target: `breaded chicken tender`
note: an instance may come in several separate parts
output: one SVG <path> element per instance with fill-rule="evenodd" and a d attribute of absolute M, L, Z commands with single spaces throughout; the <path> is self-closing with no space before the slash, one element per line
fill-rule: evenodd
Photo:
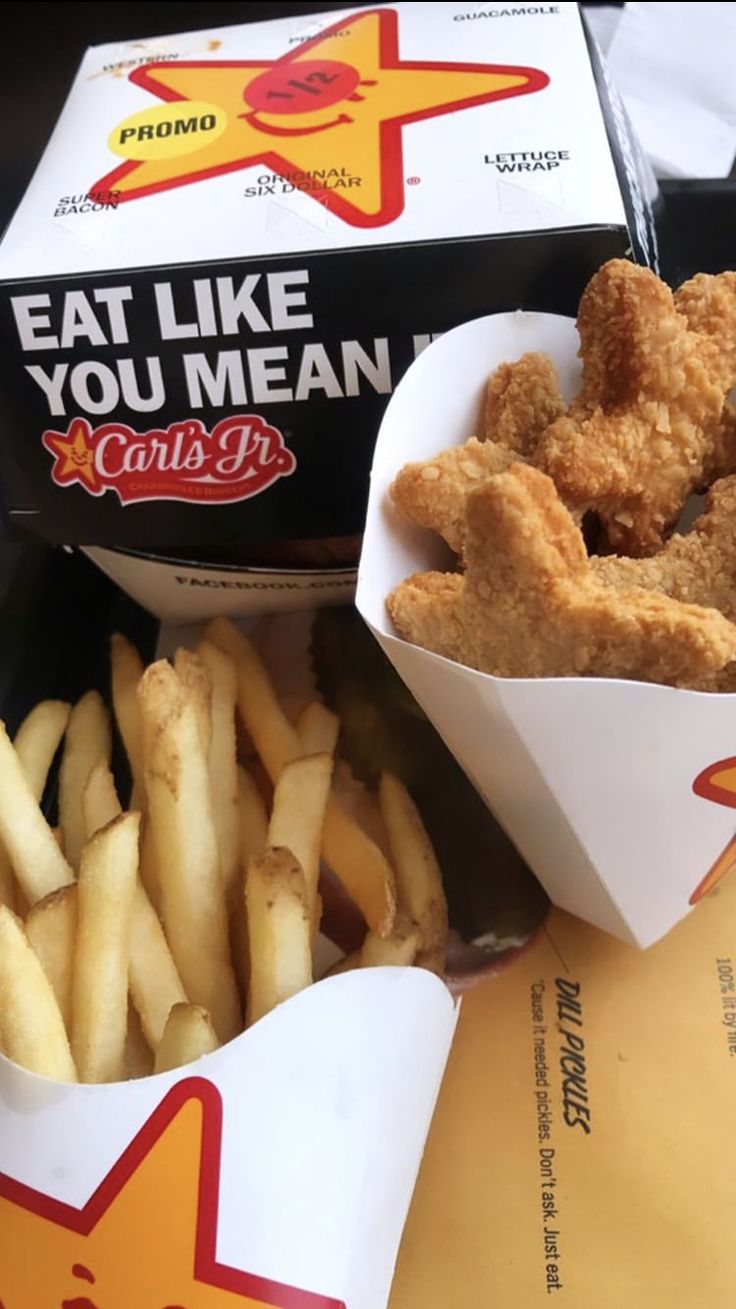
<path fill-rule="evenodd" d="M 465 548 L 466 570 L 464 575 L 430 573 L 411 576 L 394 590 L 386 604 L 400 636 L 433 652 L 496 676 L 521 677 L 595 675 L 685 685 L 723 669 L 736 655 L 736 627 L 716 611 L 685 604 L 637 587 L 618 588 L 606 586 L 593 575 L 580 531 L 562 503 L 551 480 L 537 469 L 517 463 L 470 493 L 466 501 Z"/>
<path fill-rule="evenodd" d="M 730 388 L 736 387 L 736 272 L 729 271 L 715 275 L 698 274 L 685 283 L 675 292 L 674 301 L 677 310 L 685 316 L 691 329 L 710 338 L 714 343 L 723 366 L 728 370 Z M 727 401 L 722 412 L 715 438 L 715 449 L 705 469 L 705 480 L 709 482 L 736 473 L 736 408 Z"/>
<path fill-rule="evenodd" d="M 614 556 L 591 558 L 590 563 L 594 574 L 600 581 L 612 586 L 637 586 L 662 593 L 683 602 L 715 608 L 736 623 L 736 475 L 716 483 L 709 492 L 704 513 L 697 519 L 687 534 L 673 536 L 658 554 L 652 557 L 638 560 Z"/>
<path fill-rule="evenodd" d="M 463 444 L 443 451 L 433 458 L 404 466 L 391 485 L 390 494 L 395 504 L 407 518 L 421 526 L 437 531 L 457 553 L 461 555 L 465 502 L 468 492 L 476 487 L 485 479 L 506 469 L 520 457 L 514 452 L 491 441 L 480 442 L 477 438 L 472 437 Z"/>
<path fill-rule="evenodd" d="M 595 509 L 613 546 L 626 554 L 647 555 L 660 547 L 664 536 L 676 521 L 689 494 L 705 480 L 705 472 L 715 459 L 720 419 L 731 376 L 729 361 L 713 337 L 690 330 L 684 313 L 677 313 L 671 291 L 650 271 L 619 259 L 607 262 L 589 282 L 581 300 L 578 320 L 583 366 L 583 387 L 567 414 L 545 430 L 537 455 L 538 466 L 552 477 L 566 503 Z"/>
<path fill-rule="evenodd" d="M 691 330 L 707 337 L 715 344 L 725 366 L 731 372 L 729 386 L 736 385 L 736 272 L 728 271 L 716 275 L 698 274 L 682 285 L 674 294 L 674 303 L 678 312 L 684 315 Z"/>
<path fill-rule="evenodd" d="M 729 694 L 736 692 L 736 662 L 731 662 L 723 669 L 719 671 L 694 680 L 689 685 L 689 689 L 693 690 Z"/>
<path fill-rule="evenodd" d="M 502 363 L 490 377 L 486 390 L 484 420 L 484 440 L 497 442 L 526 457 L 533 457 L 543 433 L 550 424 L 564 413 L 566 407 L 560 391 L 556 371 L 551 359 L 543 353 L 529 352 L 513 363 Z"/>
<path fill-rule="evenodd" d="M 726 401 L 716 430 L 713 449 L 704 470 L 704 486 L 736 473 L 736 408 L 730 401 Z"/>

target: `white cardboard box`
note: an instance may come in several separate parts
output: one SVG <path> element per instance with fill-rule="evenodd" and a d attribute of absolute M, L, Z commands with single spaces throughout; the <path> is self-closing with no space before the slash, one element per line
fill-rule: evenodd
<path fill-rule="evenodd" d="M 244 568 L 268 564 L 264 546 L 341 540 L 343 564 L 354 564 L 364 519 L 374 437 L 393 385 L 433 336 L 472 316 L 517 307 L 570 312 L 597 266 L 632 249 L 643 262 L 657 262 L 647 183 L 638 175 L 636 153 L 575 4 L 495 6 L 453 3 L 399 3 L 103 45 L 87 50 L 48 147 L 0 246 L 1 470 L 11 525 L 55 542 L 145 551 L 202 564 L 217 557 Z M 181 586 L 159 566 L 156 584 L 166 613 Z M 246 584 L 239 592 L 239 612 L 255 611 L 258 592 Z M 288 567 L 305 567 L 298 550 Z M 310 583 L 301 600 L 315 602 Z"/>

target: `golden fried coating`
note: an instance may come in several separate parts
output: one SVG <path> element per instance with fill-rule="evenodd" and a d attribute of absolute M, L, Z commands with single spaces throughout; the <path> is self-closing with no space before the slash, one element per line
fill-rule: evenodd
<path fill-rule="evenodd" d="M 736 384 L 736 272 L 730 271 L 714 275 L 698 274 L 682 285 L 674 295 L 674 303 L 677 311 L 684 315 L 691 330 L 708 337 L 714 342 L 731 377 L 730 385 Z"/>
<path fill-rule="evenodd" d="M 734 693 L 736 689 L 736 662 L 731 662 L 719 671 L 694 680 L 688 684 L 688 689 L 716 693 Z"/>
<path fill-rule="evenodd" d="M 619 589 L 602 584 L 592 573 L 581 534 L 548 477 L 527 465 L 517 464 L 490 479 L 466 497 L 465 575 L 420 574 L 400 584 L 386 601 L 399 635 L 436 653 L 493 675 L 515 677 L 594 675 L 685 685 L 725 667 L 736 655 L 736 627 L 715 611 L 685 604 L 636 587 Z"/>
<path fill-rule="evenodd" d="M 736 473 L 736 408 L 730 401 L 726 401 L 715 433 L 713 450 L 705 466 L 703 484 L 707 485 L 717 480 Z"/>
<path fill-rule="evenodd" d="M 736 386 L 736 272 L 730 271 L 715 275 L 698 274 L 685 283 L 675 292 L 674 301 L 677 310 L 686 317 L 690 329 L 710 338 L 715 345 L 721 361 L 729 374 L 729 386 Z M 709 482 L 736 472 L 736 408 L 726 401 L 715 436 L 715 449 L 705 468 L 705 481 Z"/>
<path fill-rule="evenodd" d="M 389 492 L 395 504 L 410 520 L 443 536 L 452 549 L 461 555 L 465 501 L 467 494 L 485 479 L 508 468 L 519 456 L 505 447 L 490 441 L 481 442 L 474 436 L 464 443 L 448 449 L 431 459 L 405 465 L 393 482 Z"/>
<path fill-rule="evenodd" d="M 707 498 L 705 511 L 695 522 L 687 534 L 673 536 L 658 554 L 646 559 L 635 560 L 615 556 L 592 558 L 590 562 L 594 575 L 601 581 L 611 586 L 638 586 L 664 594 L 681 601 L 718 609 L 732 621 L 736 622 L 736 476 L 719 481 L 711 489 Z"/>
<path fill-rule="evenodd" d="M 704 473 L 714 459 L 719 423 L 730 378 L 728 365 L 713 339 L 690 330 L 684 315 L 676 311 L 670 290 L 650 271 L 621 260 L 611 260 L 589 282 L 581 300 L 578 319 L 583 365 L 583 388 L 566 415 L 551 425 L 542 438 L 537 456 L 538 465 L 552 477 L 566 502 L 596 509 L 612 545 L 625 553 L 644 555 L 658 549 L 667 530 L 674 524 L 689 493 L 704 481 Z"/>
<path fill-rule="evenodd" d="M 534 454 L 544 431 L 554 420 L 564 414 L 566 406 L 560 392 L 556 371 L 551 359 L 543 353 L 529 352 L 513 363 L 502 363 L 491 376 L 487 385 L 484 418 L 484 439 L 497 442 L 529 458 Z"/>

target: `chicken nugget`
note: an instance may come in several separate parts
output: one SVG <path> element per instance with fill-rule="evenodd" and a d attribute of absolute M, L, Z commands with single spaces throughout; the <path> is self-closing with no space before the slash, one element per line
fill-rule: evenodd
<path fill-rule="evenodd" d="M 400 636 L 433 652 L 496 676 L 521 677 L 596 675 L 685 685 L 724 668 L 736 654 L 736 627 L 715 610 L 690 605 L 635 587 L 619 589 L 605 585 L 594 576 L 580 532 L 560 499 L 551 480 L 537 469 L 517 463 L 470 493 L 466 501 L 465 550 L 465 575 L 419 574 L 398 585 L 386 603 Z"/>
<path fill-rule="evenodd" d="M 468 492 L 489 477 L 507 468 L 520 457 L 504 446 L 490 441 L 481 442 L 472 436 L 468 441 L 458 446 L 448 448 L 433 458 L 404 466 L 391 485 L 390 494 L 395 504 L 407 518 L 421 526 L 438 532 L 455 552 L 461 555 L 465 500 Z"/>
<path fill-rule="evenodd" d="M 717 609 L 732 621 L 736 623 L 736 475 L 715 483 L 707 497 L 705 511 L 696 520 L 688 534 L 675 534 L 655 556 L 644 559 L 632 559 L 613 556 L 592 558 L 590 562 L 593 573 L 602 582 L 611 586 L 636 586 L 659 592 L 681 601 Z"/>
<path fill-rule="evenodd" d="M 555 367 L 548 355 L 530 351 L 513 363 L 502 363 L 490 377 L 486 389 L 483 430 L 485 440 L 497 442 L 526 457 L 532 457 L 543 433 L 554 420 L 564 414 L 566 406 L 561 394 Z"/>
<path fill-rule="evenodd" d="M 583 365 L 583 387 L 567 414 L 549 426 L 541 439 L 536 462 L 553 478 L 566 503 L 596 509 L 612 546 L 624 553 L 643 556 L 658 550 L 692 490 L 702 483 L 716 456 L 720 421 L 730 377 L 729 365 L 713 338 L 689 329 L 685 315 L 676 311 L 671 291 L 650 270 L 614 259 L 603 266 L 588 285 L 581 300 L 578 319 Z"/>
<path fill-rule="evenodd" d="M 736 384 L 736 272 L 728 271 L 716 275 L 698 274 L 682 285 L 674 294 L 674 303 L 678 312 L 684 315 L 691 330 L 707 337 L 715 344 L 724 365 L 730 374 L 730 386 Z"/>

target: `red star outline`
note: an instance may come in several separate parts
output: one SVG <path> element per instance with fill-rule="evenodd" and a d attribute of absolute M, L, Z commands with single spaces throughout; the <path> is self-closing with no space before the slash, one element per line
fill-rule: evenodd
<path fill-rule="evenodd" d="M 699 797 L 728 808 L 736 808 L 736 792 L 718 784 L 714 779 L 718 774 L 736 767 L 736 755 L 718 761 L 708 766 L 699 773 L 692 784 L 693 793 Z M 713 889 L 731 869 L 736 861 L 736 835 L 728 842 L 689 898 L 689 904 L 694 905 L 709 891 Z"/>
<path fill-rule="evenodd" d="M 347 1309 L 343 1302 L 244 1272 L 218 1262 L 216 1257 L 222 1129 L 222 1100 L 217 1088 L 204 1078 L 192 1077 L 177 1083 L 157 1106 L 83 1207 L 79 1209 L 59 1201 L 0 1172 L 0 1197 L 79 1236 L 88 1236 L 133 1176 L 140 1165 L 186 1103 L 194 1099 L 202 1106 L 202 1122 L 194 1280 L 221 1290 L 261 1301 L 273 1309 Z"/>
<path fill-rule="evenodd" d="M 736 768 L 736 756 L 722 759 L 702 770 L 695 779 L 692 785 L 692 790 L 697 796 L 728 807 L 736 808 L 736 792 L 721 786 L 713 780 L 718 774 Z"/>
<path fill-rule="evenodd" d="M 389 224 L 404 211 L 402 128 L 407 124 L 498 100 L 543 90 L 549 83 L 549 76 L 541 70 L 521 66 L 431 61 L 400 61 L 398 45 L 398 13 L 391 9 L 359 11 L 325 29 L 313 38 L 273 61 L 271 67 L 290 63 L 334 34 L 364 18 L 379 16 L 379 66 L 392 70 L 449 71 L 481 72 L 522 76 L 528 79 L 525 85 L 487 92 L 461 100 L 431 107 L 378 122 L 380 163 L 382 207 L 376 214 L 365 214 L 333 191 L 298 182 L 293 183 L 349 225 L 367 228 Z M 245 168 L 259 163 L 279 175 L 295 171 L 295 166 L 277 152 L 266 150 L 260 153 L 119 194 L 120 203 Z M 187 97 L 155 82 L 156 68 L 171 70 L 171 63 L 149 65 L 132 71 L 129 80 L 167 102 L 185 101 Z M 90 192 L 115 190 L 117 183 L 141 166 L 140 161 L 131 160 L 117 167 L 90 187 Z M 263 68 L 264 61 L 193 61 L 176 61 L 176 68 Z"/>

